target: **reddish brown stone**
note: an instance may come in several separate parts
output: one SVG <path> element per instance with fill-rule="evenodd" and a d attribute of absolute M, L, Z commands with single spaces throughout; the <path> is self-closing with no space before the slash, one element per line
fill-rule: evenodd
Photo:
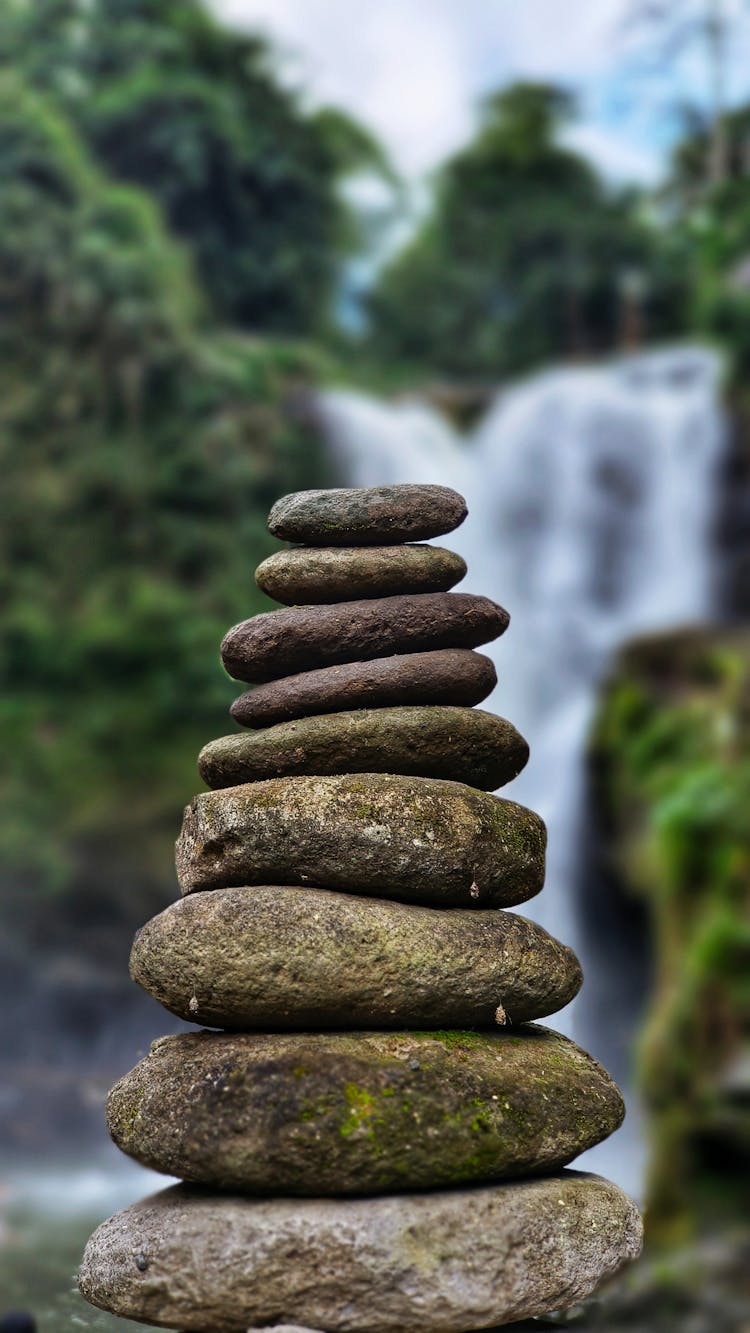
<path fill-rule="evenodd" d="M 234 719 L 243 726 L 258 728 L 302 717 L 368 708 L 414 705 L 474 706 L 489 695 L 497 682 L 495 666 L 490 658 L 471 650 L 448 649 L 431 652 L 398 655 L 362 662 L 354 662 L 298 674 L 257 686 L 239 697 L 229 710 Z"/>
<path fill-rule="evenodd" d="M 435 653 L 405 653 L 392 657 L 378 657 L 368 663 L 343 663 L 338 667 L 325 667 L 259 685 L 234 700 L 230 713 L 241 726 L 268 726 L 297 717 L 312 717 L 322 713 L 345 713 L 354 708 L 392 708 L 407 704 L 463 705 L 469 708 L 480 703 L 497 686 L 497 673 L 492 659 L 464 648 L 445 648 Z"/>
<path fill-rule="evenodd" d="M 316 607 L 289 608 L 258 615 L 233 627 L 224 638 L 221 650 L 224 667 L 232 677 L 253 683 L 279 679 L 283 676 L 328 666 L 414 652 L 457 647 L 472 648 L 495 639 L 506 630 L 510 617 L 506 611 L 486 597 L 457 593 L 438 593 L 406 595 Z"/>

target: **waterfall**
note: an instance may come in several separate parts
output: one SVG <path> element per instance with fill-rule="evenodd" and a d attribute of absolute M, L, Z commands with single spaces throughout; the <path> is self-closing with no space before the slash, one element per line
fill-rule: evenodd
<path fill-rule="evenodd" d="M 698 346 L 647 353 L 592 367 L 551 369 L 500 393 L 473 435 L 461 436 L 435 411 L 420 401 L 384 402 L 347 390 L 327 392 L 319 402 L 323 427 L 341 476 L 352 486 L 422 481 L 452 486 L 467 497 L 470 518 L 444 542 L 467 558 L 470 573 L 460 588 L 489 595 L 512 613 L 509 633 L 487 649 L 497 663 L 499 684 L 487 706 L 513 721 L 531 744 L 531 761 L 508 794 L 542 814 L 549 829 L 547 884 L 540 898 L 519 909 L 578 951 L 588 981 L 581 999 L 549 1024 L 579 1036 L 587 997 L 597 993 L 597 952 L 580 928 L 577 889 L 585 827 L 583 755 L 599 686 L 619 645 L 634 635 L 705 618 L 710 611 L 712 587 L 711 529 L 717 492 L 716 476 L 724 432 L 719 400 L 721 364 L 716 354 Z M 637 1188 L 640 1153 L 637 1108 L 630 1097 L 628 1130 L 586 1156 L 585 1166 L 607 1172 L 627 1187 Z M 623 1014 L 601 1012 L 585 1028 L 594 1038 L 594 1052 L 607 1064 Z"/>

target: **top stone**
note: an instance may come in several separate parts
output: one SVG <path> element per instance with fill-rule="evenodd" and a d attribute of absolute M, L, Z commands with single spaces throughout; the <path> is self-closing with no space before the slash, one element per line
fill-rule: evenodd
<path fill-rule="evenodd" d="M 345 488 L 303 491 L 284 496 L 272 506 L 268 520 L 268 529 L 276 537 L 292 542 L 316 546 L 366 546 L 418 541 L 446 534 L 457 528 L 467 515 L 466 500 L 452 489 L 436 485 L 405 484 L 367 488 Z"/>

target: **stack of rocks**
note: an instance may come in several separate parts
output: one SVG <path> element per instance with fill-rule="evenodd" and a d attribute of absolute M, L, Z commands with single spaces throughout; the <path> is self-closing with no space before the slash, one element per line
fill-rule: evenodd
<path fill-rule="evenodd" d="M 186 1181 L 126 1210 L 102 1225 L 89 1242 L 80 1276 L 81 1291 L 91 1303 L 132 1319 L 184 1330 L 308 1329 L 355 1333 L 485 1329 L 573 1304 L 639 1250 L 640 1222 L 632 1202 L 604 1179 L 561 1171 L 573 1158 L 615 1130 L 624 1114 L 620 1094 L 601 1066 L 566 1038 L 530 1022 L 564 1007 L 580 987 L 581 971 L 573 953 L 525 918 L 502 910 L 536 895 L 544 879 L 545 828 L 536 814 L 488 792 L 512 779 L 527 761 L 527 745 L 510 723 L 474 708 L 496 684 L 493 663 L 473 650 L 506 630 L 508 614 L 485 597 L 450 592 L 466 571 L 457 554 L 420 542 L 456 528 L 467 512 L 460 495 L 432 485 L 301 493 L 273 506 L 269 530 L 297 545 L 274 555 L 257 570 L 258 585 L 288 606 L 237 625 L 224 639 L 222 654 L 228 673 L 257 687 L 237 700 L 231 712 L 248 730 L 211 743 L 200 754 L 199 769 L 209 788 L 187 807 L 176 853 L 182 898 L 138 932 L 131 975 L 173 1013 L 218 1030 L 165 1037 L 109 1094 L 108 1124 L 116 1144 L 144 1165 Z"/>

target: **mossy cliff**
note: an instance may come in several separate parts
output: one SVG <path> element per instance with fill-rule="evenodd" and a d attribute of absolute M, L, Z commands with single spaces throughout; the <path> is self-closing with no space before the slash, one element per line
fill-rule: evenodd
<path fill-rule="evenodd" d="M 592 765 L 611 864 L 624 892 L 640 897 L 648 914 L 653 951 L 653 978 L 648 1010 L 637 1048 L 638 1079 L 650 1122 L 647 1224 L 654 1240 L 686 1240 L 704 1227 L 740 1218 L 747 1202 L 747 1171 L 750 1148 L 748 1041 L 750 1036 L 750 631 L 691 629 L 633 642 L 620 656 L 603 696 L 593 738 Z"/>

